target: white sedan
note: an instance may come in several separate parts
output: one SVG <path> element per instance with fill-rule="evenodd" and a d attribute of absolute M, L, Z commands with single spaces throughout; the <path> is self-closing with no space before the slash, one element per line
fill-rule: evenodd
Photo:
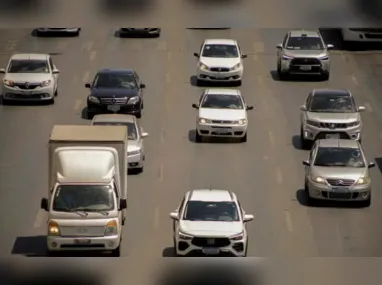
<path fill-rule="evenodd" d="M 194 53 L 194 56 L 198 58 L 197 69 L 197 80 L 199 85 L 203 82 L 234 82 L 238 85 L 241 85 L 244 69 L 242 59 L 247 57 L 248 55 L 242 54 L 239 46 L 236 40 L 228 39 L 206 39 L 201 47 L 200 53 Z"/>
<path fill-rule="evenodd" d="M 196 125 L 196 129 L 195 142 L 201 142 L 204 137 L 216 137 L 239 138 L 241 142 L 247 142 L 247 129 L 248 125 L 247 110 L 253 110 L 253 106 L 247 106 L 239 90 L 233 89 L 222 89 L 215 88 L 205 90 L 201 96 L 198 104 L 193 104 L 192 107 L 198 110 Z"/>

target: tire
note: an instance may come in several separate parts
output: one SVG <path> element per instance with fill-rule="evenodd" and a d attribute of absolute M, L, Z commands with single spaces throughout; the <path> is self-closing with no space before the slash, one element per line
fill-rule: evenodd
<path fill-rule="evenodd" d="M 138 173 L 142 173 L 144 171 L 144 167 L 143 166 L 139 168 L 136 168 L 137 172 Z"/>
<path fill-rule="evenodd" d="M 240 137 L 240 142 L 243 143 L 247 142 L 247 132 L 241 139 Z"/>
<path fill-rule="evenodd" d="M 50 257 L 58 257 L 59 256 L 59 252 L 53 251 L 51 251 L 47 249 L 46 252 L 47 256 Z"/>
<path fill-rule="evenodd" d="M 10 105 L 10 101 L 6 99 L 5 100 L 3 96 L 2 101 L 2 105 L 6 106 L 4 105 Z"/>
<path fill-rule="evenodd" d="M 138 113 L 137 112 L 135 116 L 137 117 L 135 118 L 139 118 L 138 119 L 142 117 L 142 109 L 140 109 Z"/>
<path fill-rule="evenodd" d="M 195 138 L 195 142 L 198 143 L 202 142 L 202 135 L 201 137 L 197 131 L 196 129 Z"/>
<path fill-rule="evenodd" d="M 369 196 L 369 198 L 367 200 L 360 202 L 362 207 L 365 208 L 367 208 L 371 206 L 371 196 Z"/>
<path fill-rule="evenodd" d="M 55 102 L 54 96 L 53 98 L 47 101 L 49 105 L 53 105 Z"/>
<path fill-rule="evenodd" d="M 36 36 L 38 37 L 42 37 L 43 35 L 44 34 L 36 30 Z"/>
<path fill-rule="evenodd" d="M 248 249 L 248 240 L 246 243 L 246 247 L 243 257 L 247 257 Z"/>
<path fill-rule="evenodd" d="M 90 119 L 94 119 L 92 118 L 96 115 L 94 114 L 96 113 L 87 111 L 87 119 L 92 120 Z"/>
<path fill-rule="evenodd" d="M 120 257 L 121 255 L 121 245 L 119 245 L 118 248 L 112 251 L 111 254 L 112 257 Z"/>
<path fill-rule="evenodd" d="M 279 80 L 284 81 L 288 79 L 288 73 L 287 73 L 280 71 L 278 74 Z"/>
<path fill-rule="evenodd" d="M 311 142 L 308 140 L 304 139 L 303 132 L 301 128 L 300 135 L 301 148 L 305 150 L 309 150 L 311 145 Z"/>
<path fill-rule="evenodd" d="M 307 184 L 306 183 L 305 181 L 304 191 L 305 195 L 305 201 L 307 206 L 311 206 L 315 205 L 315 199 L 310 196 Z"/>
<path fill-rule="evenodd" d="M 238 87 L 240 87 L 242 84 L 242 80 L 238 80 L 235 85 Z"/>
<path fill-rule="evenodd" d="M 74 36 L 77 37 L 80 35 L 80 31 L 78 31 L 74 33 Z"/>
<path fill-rule="evenodd" d="M 58 95 L 58 88 L 57 88 L 54 93 L 54 96 L 57 97 Z"/>
<path fill-rule="evenodd" d="M 330 73 L 325 73 L 321 75 L 322 80 L 327 81 L 328 81 L 330 77 Z"/>
<path fill-rule="evenodd" d="M 196 86 L 203 86 L 203 81 L 199 79 L 197 79 L 196 82 Z"/>

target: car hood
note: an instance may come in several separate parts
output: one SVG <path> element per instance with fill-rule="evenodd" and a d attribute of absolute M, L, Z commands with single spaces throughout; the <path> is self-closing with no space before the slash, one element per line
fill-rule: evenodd
<path fill-rule="evenodd" d="M 130 140 L 129 138 L 128 142 L 127 151 L 129 152 L 136 151 L 142 148 L 141 147 L 141 146 L 138 140 Z"/>
<path fill-rule="evenodd" d="M 199 109 L 199 118 L 203 118 L 213 120 L 235 120 L 246 119 L 246 111 L 244 110 L 238 110 L 222 109 L 218 109 L 203 108 Z"/>
<path fill-rule="evenodd" d="M 200 62 L 208 67 L 224 67 L 231 68 L 235 66 L 237 64 L 241 62 L 240 58 L 217 58 L 205 57 L 201 57 L 200 60 Z"/>
<path fill-rule="evenodd" d="M 195 236 L 205 236 L 209 237 L 228 236 L 239 234 L 243 232 L 243 226 L 242 222 L 236 222 L 214 221 L 180 221 L 180 230 L 186 234 L 189 234 Z"/>
<path fill-rule="evenodd" d="M 324 51 L 326 50 L 289 50 L 285 49 L 283 53 L 287 56 L 296 57 L 322 57 L 327 55 L 328 54 Z"/>
<path fill-rule="evenodd" d="M 93 88 L 92 87 L 90 96 L 106 98 L 111 97 L 131 97 L 138 96 L 139 94 L 139 90 L 137 89 L 114 88 L 113 88 Z"/>
<path fill-rule="evenodd" d="M 52 80 L 52 75 L 48 73 L 49 74 L 39 73 L 7 73 L 4 77 L 4 79 L 13 81 L 19 83 L 26 83 L 24 82 L 32 83 L 36 82 L 39 83 L 46 80 Z"/>
<path fill-rule="evenodd" d="M 360 120 L 360 114 L 358 113 L 327 113 L 311 112 L 307 112 L 307 119 L 314 121 L 324 122 L 333 123 L 348 123 Z"/>
<path fill-rule="evenodd" d="M 311 174 L 316 177 L 319 176 L 326 179 L 350 179 L 357 180 L 361 177 L 365 177 L 367 173 L 367 167 L 363 168 L 341 167 L 327 167 L 313 166 L 311 169 Z"/>

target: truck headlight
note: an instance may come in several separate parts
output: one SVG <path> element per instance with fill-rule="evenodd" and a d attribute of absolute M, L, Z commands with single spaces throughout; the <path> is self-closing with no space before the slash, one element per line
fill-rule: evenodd
<path fill-rule="evenodd" d="M 186 240 L 190 240 L 194 237 L 193 236 L 180 232 L 178 233 L 179 239 Z"/>
<path fill-rule="evenodd" d="M 133 96 L 135 97 L 131 97 L 128 101 L 127 104 L 129 105 L 133 105 L 139 102 L 140 98 L 139 96 Z"/>
<path fill-rule="evenodd" d="M 100 102 L 99 98 L 93 96 L 89 96 L 88 99 L 90 102 L 94 103 L 99 104 Z"/>
<path fill-rule="evenodd" d="M 358 185 L 364 185 L 370 183 L 370 178 L 365 177 L 363 178 L 359 178 L 356 183 Z"/>
<path fill-rule="evenodd" d="M 206 64 L 200 63 L 199 64 L 199 68 L 202 70 L 209 70 L 208 66 L 204 65 Z"/>
<path fill-rule="evenodd" d="M 53 221 L 49 221 L 48 228 L 48 235 L 51 236 L 59 236 L 60 234 L 60 230 L 57 222 Z"/>
<path fill-rule="evenodd" d="M 40 87 L 46 87 L 50 85 L 52 81 L 50 80 L 47 80 L 43 81 L 40 85 Z"/>
<path fill-rule="evenodd" d="M 206 124 L 211 123 L 211 120 L 206 119 L 202 118 L 199 118 L 199 123 L 202 124 Z"/>
<path fill-rule="evenodd" d="M 241 234 L 237 234 L 230 237 L 230 240 L 235 240 L 233 241 L 242 240 L 244 237 L 244 233 L 239 233 Z"/>
<path fill-rule="evenodd" d="M 239 63 L 235 65 L 229 70 L 235 70 L 240 68 L 241 67 L 241 63 Z"/>
<path fill-rule="evenodd" d="M 115 220 L 111 220 L 113 221 L 108 222 L 105 228 L 105 236 L 110 236 L 117 235 L 118 233 L 118 225 L 116 221 Z"/>
<path fill-rule="evenodd" d="M 4 85 L 11 87 L 13 87 L 14 86 L 14 82 L 10 80 L 4 79 L 3 81 Z"/>
<path fill-rule="evenodd" d="M 321 178 L 323 177 L 316 176 L 318 177 L 311 177 L 311 180 L 316 183 L 323 184 L 325 184 L 325 179 Z"/>

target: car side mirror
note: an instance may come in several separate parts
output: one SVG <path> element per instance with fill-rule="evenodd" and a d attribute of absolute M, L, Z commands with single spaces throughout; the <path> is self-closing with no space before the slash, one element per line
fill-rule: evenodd
<path fill-rule="evenodd" d="M 46 211 L 49 211 L 48 200 L 47 198 L 42 198 L 41 201 L 40 205 L 40 209 L 42 209 Z"/>
<path fill-rule="evenodd" d="M 310 162 L 306 160 L 305 160 L 301 163 L 305 166 L 310 166 Z"/>
<path fill-rule="evenodd" d="M 368 168 L 372 168 L 375 167 L 375 163 L 374 162 L 370 162 L 368 165 Z"/>
<path fill-rule="evenodd" d="M 61 72 L 57 69 L 53 69 L 52 72 L 52 74 L 58 74 Z"/>
<path fill-rule="evenodd" d="M 249 222 L 253 220 L 254 219 L 254 215 L 246 214 L 245 213 L 243 220 L 245 222 Z"/>
<path fill-rule="evenodd" d="M 176 212 L 171 212 L 170 214 L 170 218 L 174 220 L 178 220 L 179 218 L 179 214 Z"/>
<path fill-rule="evenodd" d="M 6 73 L 4 68 L 1 68 L 0 71 L 1 74 L 5 74 Z"/>
<path fill-rule="evenodd" d="M 86 83 L 85 86 L 85 88 L 91 88 L 91 84 L 90 83 Z"/>
<path fill-rule="evenodd" d="M 199 106 L 196 104 L 192 104 L 192 107 L 196 109 L 199 109 Z"/>
<path fill-rule="evenodd" d="M 282 44 L 280 43 L 276 45 L 277 50 L 278 49 L 282 49 Z"/>
<path fill-rule="evenodd" d="M 119 210 L 123 210 L 127 208 L 127 200 L 125 199 L 120 199 L 119 204 Z"/>
<path fill-rule="evenodd" d="M 247 105 L 246 110 L 253 110 L 255 108 L 252 106 L 248 106 Z"/>
<path fill-rule="evenodd" d="M 330 44 L 328 44 L 327 47 L 328 50 L 330 50 L 334 49 L 334 45 Z"/>
<path fill-rule="evenodd" d="M 197 53 L 194 53 L 193 55 L 198 58 L 201 56 Z"/>
<path fill-rule="evenodd" d="M 142 138 L 148 137 L 150 135 L 146 132 L 142 132 L 141 134 Z"/>
<path fill-rule="evenodd" d="M 249 57 L 245 54 L 243 54 L 242 53 L 241 58 L 244 58 L 242 59 Z"/>
<path fill-rule="evenodd" d="M 141 89 L 146 88 L 146 85 L 144 84 L 140 84 L 140 88 L 143 88 Z"/>
<path fill-rule="evenodd" d="M 363 106 L 360 106 L 357 108 L 359 112 L 362 112 L 366 110 L 367 109 Z"/>
<path fill-rule="evenodd" d="M 306 111 L 307 109 L 305 105 L 301 105 L 300 108 L 301 111 Z"/>

